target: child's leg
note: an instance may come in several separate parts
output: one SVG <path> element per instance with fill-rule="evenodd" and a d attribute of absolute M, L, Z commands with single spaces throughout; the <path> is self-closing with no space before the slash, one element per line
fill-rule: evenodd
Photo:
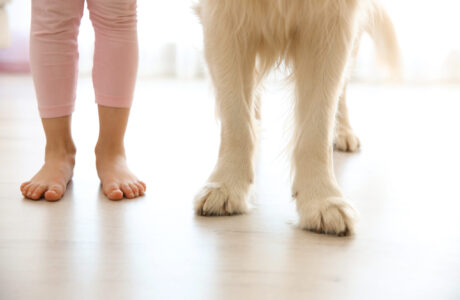
<path fill-rule="evenodd" d="M 24 196 L 33 199 L 38 199 L 44 196 L 47 200 L 54 201 L 61 198 L 72 175 L 74 163 L 75 149 L 71 136 L 70 125 L 72 112 L 74 107 L 78 57 L 77 42 L 78 29 L 83 9 L 83 0 L 60 1 L 40 0 L 32 0 L 32 17 L 30 41 L 30 55 L 32 72 L 35 86 L 38 105 L 46 137 L 45 163 L 39 172 L 29 181 L 22 184 L 21 189 Z"/>
<path fill-rule="evenodd" d="M 30 60 L 40 114 L 41 118 L 52 118 L 70 115 L 73 111 L 76 94 L 76 83 L 78 72 L 78 52 L 77 39 L 80 22 L 83 12 L 84 0 L 53 1 L 49 0 L 32 0 L 32 17 L 30 39 Z"/>
<path fill-rule="evenodd" d="M 100 133 L 96 149 L 96 165 L 104 193 L 111 199 L 117 200 L 123 197 L 133 198 L 143 194 L 145 190 L 145 184 L 137 179 L 128 169 L 126 162 L 123 139 L 128 120 L 129 111 L 132 101 L 136 77 L 138 60 L 136 0 L 88 0 L 88 6 L 96 37 L 93 73 L 93 79 L 96 101 L 99 105 Z"/>
<path fill-rule="evenodd" d="M 120 200 L 124 196 L 128 198 L 133 198 L 143 195 L 146 189 L 145 183 L 139 181 L 135 175 L 131 173 L 127 166 L 123 141 L 129 115 L 129 109 L 109 107 L 99 105 L 99 112 L 100 128 L 99 137 L 96 148 L 96 165 L 99 177 L 101 181 L 104 194 L 110 199 L 115 200 Z"/>

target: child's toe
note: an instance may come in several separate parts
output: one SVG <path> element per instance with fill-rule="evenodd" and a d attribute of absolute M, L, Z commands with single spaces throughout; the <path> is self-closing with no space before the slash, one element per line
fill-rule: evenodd
<path fill-rule="evenodd" d="M 119 185 L 117 183 L 113 182 L 112 183 L 104 184 L 103 185 L 103 191 L 106 196 L 111 200 L 121 200 L 123 197 L 123 193 L 120 189 Z"/>
<path fill-rule="evenodd" d="M 123 199 L 123 192 L 119 189 L 117 189 L 112 191 L 107 195 L 110 200 L 119 200 Z"/>
<path fill-rule="evenodd" d="M 133 183 L 130 183 L 129 185 L 132 191 L 133 191 L 134 197 L 138 197 L 139 195 L 139 189 L 137 185 Z"/>
<path fill-rule="evenodd" d="M 46 200 L 49 201 L 56 201 L 61 199 L 64 193 L 64 189 L 62 186 L 58 185 L 53 185 L 46 191 L 44 195 Z"/>
<path fill-rule="evenodd" d="M 27 186 L 30 184 L 30 181 L 28 181 L 23 183 L 22 183 L 20 187 L 20 191 L 24 194 L 25 191 Z"/>
<path fill-rule="evenodd" d="M 33 183 L 29 185 L 27 189 L 26 196 L 26 197 L 30 199 L 31 198 L 34 191 L 38 185 L 37 184 L 33 184 Z"/>
<path fill-rule="evenodd" d="M 145 189 L 143 185 L 139 182 L 137 182 L 136 185 L 137 186 L 139 191 L 139 195 L 142 196 L 145 194 Z"/>
<path fill-rule="evenodd" d="M 46 185 L 41 184 L 39 185 L 38 185 L 36 189 L 35 189 L 31 195 L 31 199 L 35 200 L 39 200 L 43 195 L 44 192 L 46 191 L 47 187 Z"/>
<path fill-rule="evenodd" d="M 123 184 L 120 186 L 125 196 L 126 197 L 130 199 L 134 198 L 134 194 L 130 186 L 126 184 Z"/>

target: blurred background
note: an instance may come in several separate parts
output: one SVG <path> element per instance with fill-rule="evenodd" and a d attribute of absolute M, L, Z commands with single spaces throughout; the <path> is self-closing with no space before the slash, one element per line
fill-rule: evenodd
<path fill-rule="evenodd" d="M 436 1 L 422 0 L 381 0 L 389 12 L 395 25 L 401 47 L 404 79 L 406 83 L 439 83 L 460 84 L 460 37 L 459 33 L 460 23 L 460 2 L 453 0 L 440 0 Z M 200 25 L 192 10 L 193 0 L 172 0 L 164 1 L 138 0 L 140 59 L 139 77 L 163 77 L 184 79 L 203 78 L 205 73 L 204 61 L 202 55 L 202 37 Z M 30 0 L 0 0 L 0 72 L 28 72 L 28 35 L 30 23 Z M 363 41 L 352 79 L 362 82 L 373 82 L 383 80 L 382 70 L 375 62 L 374 50 L 370 38 L 366 36 Z M 80 62 L 80 72 L 83 76 L 91 73 L 94 36 L 87 10 L 85 11 L 79 36 Z"/>

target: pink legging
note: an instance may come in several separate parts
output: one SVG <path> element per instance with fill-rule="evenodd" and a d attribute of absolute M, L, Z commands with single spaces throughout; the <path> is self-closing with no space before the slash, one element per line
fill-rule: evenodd
<path fill-rule="evenodd" d="M 73 112 L 76 95 L 76 84 L 78 73 L 78 51 L 77 38 L 85 0 L 32 0 L 32 15 L 30 51 L 31 66 L 36 92 L 40 116 L 44 118 L 51 118 L 69 115 Z M 138 57 L 136 0 L 86 0 L 95 33 L 95 48 L 92 74 L 96 103 L 103 106 L 129 108 L 132 102 L 138 64 Z"/>

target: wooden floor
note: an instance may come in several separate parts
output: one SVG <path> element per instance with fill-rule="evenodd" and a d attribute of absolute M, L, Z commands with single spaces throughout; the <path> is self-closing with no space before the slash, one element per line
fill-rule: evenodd
<path fill-rule="evenodd" d="M 264 95 L 262 141 L 257 170 L 256 195 L 252 212 L 243 216 L 217 218 L 195 217 L 192 210 L 192 199 L 212 169 L 217 153 L 219 136 L 210 86 L 205 81 L 187 82 L 148 80 L 139 81 L 127 137 L 129 162 L 133 169 L 148 185 L 147 195 L 139 199 L 111 202 L 103 197 L 95 171 L 93 149 L 97 136 L 97 116 L 89 78 L 80 79 L 77 108 L 74 117 L 74 135 L 78 150 L 75 176 L 65 197 L 57 203 L 24 200 L 19 192 L 19 184 L 32 176 L 42 163 L 44 141 L 30 78 L 0 76 L 0 299 L 356 299 L 460 299 L 460 87 L 403 87 L 352 85 L 349 94 L 352 122 L 362 142 L 362 151 L 356 154 L 335 153 L 335 170 L 344 193 L 361 213 L 356 237 L 338 238 L 306 232 L 296 228 L 295 204 L 290 200 L 289 170 L 285 151 L 289 93 L 286 86 L 269 84 Z"/>

